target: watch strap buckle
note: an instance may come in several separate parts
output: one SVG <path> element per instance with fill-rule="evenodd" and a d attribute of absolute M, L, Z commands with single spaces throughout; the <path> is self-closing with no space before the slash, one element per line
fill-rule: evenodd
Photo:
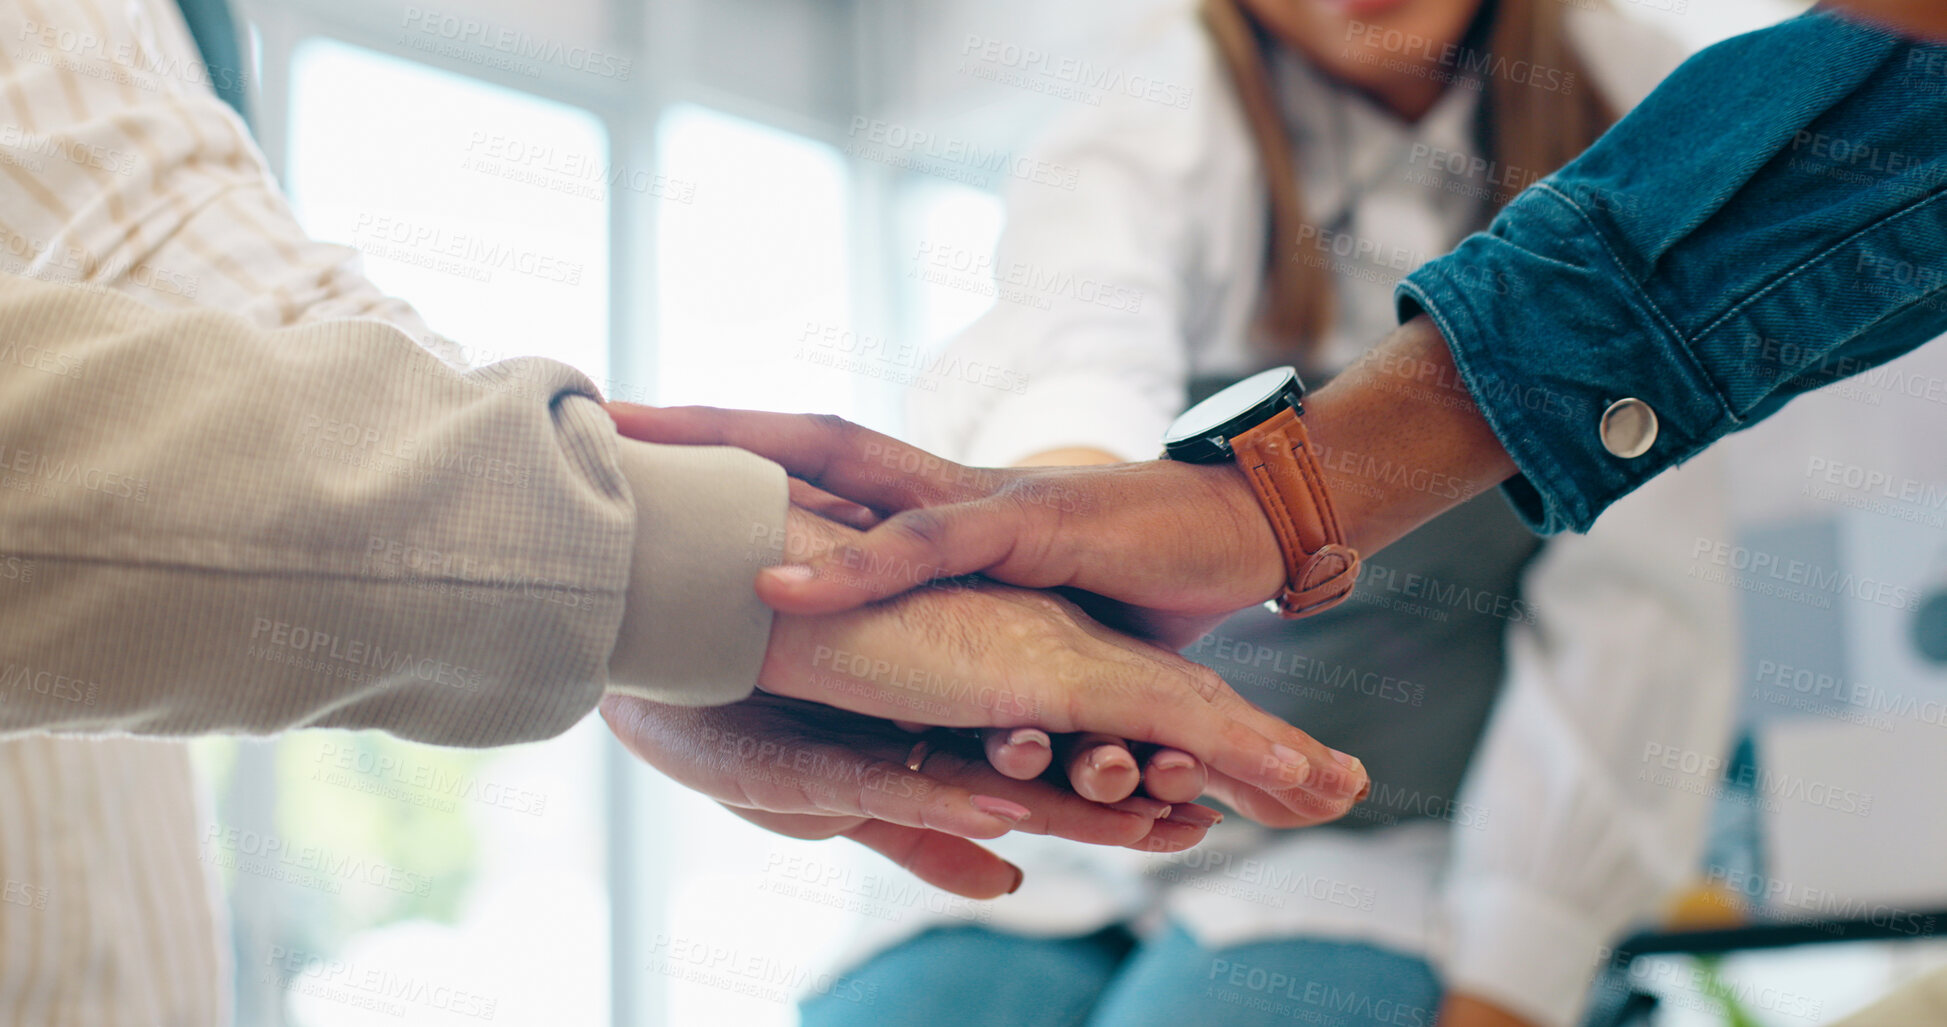
<path fill-rule="evenodd" d="M 1295 585 L 1288 582 L 1275 602 L 1278 615 L 1287 619 L 1297 619 L 1325 611 L 1348 599 L 1356 585 L 1360 563 L 1359 554 L 1345 545 L 1328 544 L 1307 558 Z"/>
<path fill-rule="evenodd" d="M 1271 525 L 1285 561 L 1287 580 L 1275 603 L 1279 615 L 1292 620 L 1322 612 L 1347 599 L 1356 583 L 1360 561 L 1357 551 L 1347 546 L 1309 437 L 1296 410 L 1289 408 L 1231 440 L 1237 462 L 1250 482 Z"/>

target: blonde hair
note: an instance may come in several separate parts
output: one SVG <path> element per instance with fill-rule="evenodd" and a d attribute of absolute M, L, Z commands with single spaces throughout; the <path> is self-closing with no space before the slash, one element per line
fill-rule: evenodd
<path fill-rule="evenodd" d="M 1589 81 L 1586 66 L 1565 38 L 1564 5 L 1560 0 L 1485 0 L 1485 30 L 1471 34 L 1499 66 L 1525 60 L 1532 68 L 1559 73 L 1560 89 L 1540 89 L 1530 77 L 1518 82 L 1506 74 L 1489 74 L 1484 82 L 1478 136 L 1486 157 L 1523 185 L 1562 167 L 1596 140 L 1617 118 Z M 1296 248 L 1307 224 L 1293 154 L 1264 56 L 1268 33 L 1236 0 L 1202 0 L 1202 18 L 1225 63 L 1255 141 L 1270 191 L 1271 227 L 1265 286 L 1267 294 L 1256 335 L 1271 355 L 1309 367 L 1335 318 L 1330 264 L 1299 259 Z M 1512 198 L 1518 187 L 1493 197 L 1494 210 Z"/>

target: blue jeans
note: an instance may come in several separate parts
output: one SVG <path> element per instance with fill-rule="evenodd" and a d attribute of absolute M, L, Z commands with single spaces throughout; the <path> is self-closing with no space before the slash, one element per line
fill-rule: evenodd
<path fill-rule="evenodd" d="M 1442 987 L 1425 961 L 1364 944 L 1306 938 L 1269 941 L 1212 950 L 1201 947 L 1187 932 L 1173 925 L 1156 938 L 1140 942 L 1118 927 L 1080 938 L 1028 938 L 975 927 L 937 928 L 882 953 L 848 976 L 846 990 L 808 999 L 802 1007 L 803 1027 L 1250 1027 L 1302 1024 L 1311 1027 L 1433 1027 Z"/>
<path fill-rule="evenodd" d="M 1541 531 L 1585 530 L 1607 505 L 1728 433 L 1758 422 L 1804 391 L 1869 370 L 1947 331 L 1947 46 L 1914 44 L 1828 14 L 1814 13 L 1719 44 L 1690 59 L 1577 160 L 1518 195 L 1487 229 L 1410 275 L 1397 290 L 1403 314 L 1426 312 L 1444 334 L 1468 391 L 1520 471 L 1507 490 L 1523 518 Z M 1624 398 L 1640 399 L 1661 426 L 1646 453 L 1609 452 L 1598 429 L 1605 410 Z"/>

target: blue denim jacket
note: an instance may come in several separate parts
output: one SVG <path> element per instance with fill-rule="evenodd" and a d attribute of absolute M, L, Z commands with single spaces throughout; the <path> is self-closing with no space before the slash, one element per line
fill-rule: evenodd
<path fill-rule="evenodd" d="M 1487 229 L 1408 277 L 1397 289 L 1403 319 L 1423 310 L 1435 320 L 1483 414 L 1522 472 L 1506 488 L 1520 515 L 1538 531 L 1585 530 L 1608 505 L 1728 433 L 1761 421 L 1796 395 L 1893 359 L 1947 329 L 1947 46 L 1916 44 L 1829 14 L 1815 13 L 1722 43 L 1693 57 L 1577 160 L 1518 195 Z M 1660 429 L 1648 452 L 1629 460 L 1607 450 L 1597 428 L 1609 404 L 1632 396 L 1650 405 Z"/>

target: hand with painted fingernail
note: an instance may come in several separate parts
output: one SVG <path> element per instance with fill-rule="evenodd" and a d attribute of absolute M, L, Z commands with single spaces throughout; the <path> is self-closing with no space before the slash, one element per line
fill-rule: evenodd
<path fill-rule="evenodd" d="M 718 707 L 676 707 L 618 695 L 605 698 L 600 708 L 611 729 L 630 751 L 681 784 L 713 798 L 755 823 L 797 838 L 848 837 L 883 854 L 930 883 L 968 897 L 992 898 L 1018 886 L 1018 871 L 972 842 L 1016 831 L 1053 835 L 1081 842 L 1167 852 L 1180 851 L 1201 841 L 1215 811 L 1189 806 L 1176 818 L 1160 818 L 1151 807 L 1121 809 L 1090 802 L 1047 781 L 1014 779 L 992 769 L 976 741 L 941 732 L 915 736 L 887 722 L 809 703 L 759 694 L 742 702 Z"/>
<path fill-rule="evenodd" d="M 1017 732 L 1028 727 L 1049 735 L 1083 732 L 1192 754 L 1209 769 L 1273 797 L 1308 824 L 1343 815 L 1362 784 L 1338 770 L 1327 749 L 1302 732 L 1241 699 L 1217 674 L 1166 649 L 1108 630 L 1061 596 L 978 581 L 958 581 L 917 589 L 893 598 L 841 612 L 817 615 L 776 613 L 758 681 L 760 690 L 877 717 L 946 727 L 1002 729 L 1008 734 L 988 741 L 1006 772 L 1026 773 L 1042 761 L 1038 735 Z M 787 514 L 786 558 L 814 558 L 859 536 L 854 529 L 794 509 Z M 1088 794 L 1112 801 L 1130 797 L 1145 774 L 1125 748 L 1095 757 L 1108 762 L 1076 771 Z M 1176 794 L 1193 797 L 1179 780 Z M 1172 767 L 1157 771 L 1166 782 Z"/>

